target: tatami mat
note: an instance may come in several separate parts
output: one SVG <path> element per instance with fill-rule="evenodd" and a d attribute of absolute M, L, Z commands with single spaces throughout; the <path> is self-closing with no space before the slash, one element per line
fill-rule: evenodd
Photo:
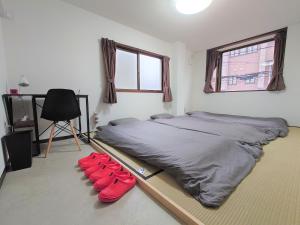
<path fill-rule="evenodd" d="M 217 209 L 212 209 L 204 207 L 181 188 L 178 185 L 169 175 L 164 172 L 156 174 L 158 169 L 127 155 L 109 146 L 99 142 L 102 146 L 135 169 L 144 168 L 145 176 L 155 174 L 150 178 L 146 180 L 147 184 L 160 192 L 169 199 L 176 205 L 181 207 L 206 225 L 300 225 L 300 128 L 290 128 L 290 132 L 287 138 L 279 138 L 264 147 L 264 154 L 253 170 L 242 182 L 221 207 Z"/>
<path fill-rule="evenodd" d="M 264 147 L 264 155 L 250 174 L 249 174 L 221 207 L 217 209 L 210 209 L 204 207 L 186 193 L 167 174 L 162 173 L 148 180 L 149 183 L 160 190 L 163 194 L 170 198 L 201 221 L 206 225 L 300 225 L 300 128 L 290 128 L 289 136 L 285 138 L 280 138 Z"/>

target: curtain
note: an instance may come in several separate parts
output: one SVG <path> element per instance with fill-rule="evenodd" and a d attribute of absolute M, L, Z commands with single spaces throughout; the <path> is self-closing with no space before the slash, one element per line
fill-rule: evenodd
<path fill-rule="evenodd" d="M 208 50 L 207 53 L 207 59 L 205 83 L 204 90 L 202 90 L 206 93 L 212 93 L 214 92 L 214 88 L 213 88 L 211 83 L 213 76 L 213 74 L 215 70 L 218 66 L 220 58 L 221 53 L 216 50 Z M 218 78 L 218 73 L 217 76 Z"/>
<path fill-rule="evenodd" d="M 170 58 L 168 57 L 163 57 L 162 61 L 163 63 L 163 102 L 171 102 L 172 100 L 172 94 L 170 86 L 170 73 L 169 66 Z"/>
<path fill-rule="evenodd" d="M 106 38 L 102 38 L 101 40 L 101 44 L 104 63 L 104 68 L 106 83 L 104 97 L 103 101 L 110 104 L 117 103 L 117 101 L 116 90 L 114 80 L 115 82 L 116 54 L 116 43 L 113 41 Z"/>
<path fill-rule="evenodd" d="M 285 47 L 286 41 L 286 30 L 280 32 L 275 35 L 275 41 L 274 60 L 272 76 L 271 80 L 267 88 L 268 91 L 278 91 L 283 90 L 285 89 L 285 85 L 283 76 L 284 62 Z"/>

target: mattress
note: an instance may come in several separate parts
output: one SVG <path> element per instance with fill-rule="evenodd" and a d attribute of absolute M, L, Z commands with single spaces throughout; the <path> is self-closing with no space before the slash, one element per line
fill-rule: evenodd
<path fill-rule="evenodd" d="M 180 185 L 205 206 L 214 207 L 219 207 L 236 187 L 249 173 L 262 153 L 261 148 L 261 144 L 274 139 L 281 134 L 274 128 L 265 127 L 264 129 L 239 123 L 234 125 L 220 121 L 212 121 L 196 123 L 200 118 L 184 117 L 160 120 L 162 122 L 150 121 L 138 121 L 117 126 L 109 126 L 103 127 L 96 133 L 96 138 L 133 156 L 145 161 L 151 165 L 163 169 L 175 178 Z"/>
<path fill-rule="evenodd" d="M 282 139 L 278 139 L 263 147 L 264 154 L 250 174 L 241 183 L 232 194 L 228 200 L 220 208 L 214 209 L 208 208 L 203 206 L 178 185 L 174 179 L 166 173 L 162 172 L 153 176 L 146 181 L 148 185 L 154 189 L 159 191 L 169 202 L 162 201 L 161 197 L 155 198 L 159 201 L 179 217 L 186 213 L 192 218 L 194 218 L 206 225 L 300 225 L 300 128 L 291 128 L 288 136 Z M 126 164 L 132 165 L 130 157 L 124 156 L 126 158 Z M 177 208 L 183 209 L 184 212 L 178 212 Z M 184 219 L 187 223 L 192 220 Z M 114 151 L 122 152 L 115 148 Z"/>
<path fill-rule="evenodd" d="M 93 139 L 93 141 L 96 145 L 102 149 L 103 149 L 108 153 L 124 164 L 129 168 L 134 171 L 137 175 L 146 180 L 159 173 L 163 171 L 162 169 L 155 167 L 152 166 L 143 161 L 139 160 L 136 158 L 114 148 L 96 139 Z"/>

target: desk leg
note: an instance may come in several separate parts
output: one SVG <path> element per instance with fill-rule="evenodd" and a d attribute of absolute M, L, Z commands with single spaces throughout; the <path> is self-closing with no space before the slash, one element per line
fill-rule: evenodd
<path fill-rule="evenodd" d="M 78 117 L 79 132 L 80 138 L 82 137 L 82 127 L 81 120 L 81 116 Z M 77 98 L 78 104 L 80 108 L 80 98 Z"/>
<path fill-rule="evenodd" d="M 37 110 L 36 103 L 36 99 L 33 95 L 32 100 L 32 104 L 33 112 L 34 122 L 35 134 L 36 144 L 36 148 L 37 152 L 36 155 L 39 155 L 40 153 L 40 145 L 39 134 L 38 123 Z"/>
<path fill-rule="evenodd" d="M 14 132 L 13 114 L 13 110 L 12 97 L 7 95 L 2 95 L 2 97 L 6 113 L 8 125 L 9 125 L 10 132 Z"/>
<path fill-rule="evenodd" d="M 87 132 L 88 139 L 88 143 L 90 143 L 90 129 L 89 114 L 89 108 L 88 95 L 86 98 L 86 115 L 87 119 L 86 117 L 87 123 L 87 131 L 88 133 Z"/>

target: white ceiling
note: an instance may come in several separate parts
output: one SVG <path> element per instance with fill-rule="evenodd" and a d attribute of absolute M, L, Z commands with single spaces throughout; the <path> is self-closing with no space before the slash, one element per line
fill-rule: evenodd
<path fill-rule="evenodd" d="M 175 4 L 174 0 L 62 0 L 78 6 L 82 8 L 95 13 L 154 36 L 163 40 L 174 42 L 178 41 L 186 43 L 190 49 L 195 51 L 205 49 L 262 33 L 296 23 L 300 21 L 300 0 L 214 0 L 210 7 L 204 11 L 194 15 L 184 15 L 177 12 L 175 8 Z"/>

